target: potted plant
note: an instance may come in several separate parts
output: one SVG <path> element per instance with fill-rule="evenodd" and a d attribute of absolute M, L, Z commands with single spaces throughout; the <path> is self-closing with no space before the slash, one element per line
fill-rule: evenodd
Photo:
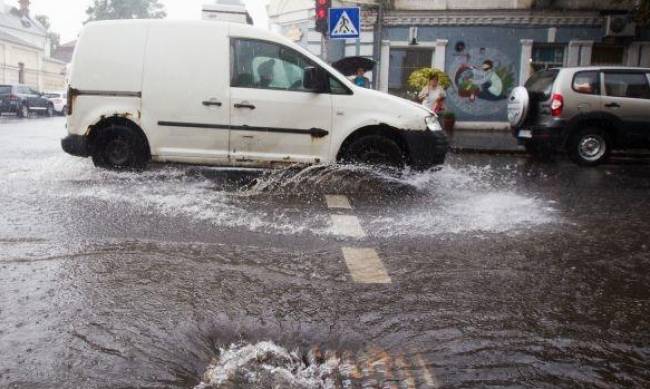
<path fill-rule="evenodd" d="M 456 118 L 454 112 L 449 111 L 445 111 L 440 114 L 441 124 L 444 130 L 448 133 L 453 133 L 456 120 Z"/>

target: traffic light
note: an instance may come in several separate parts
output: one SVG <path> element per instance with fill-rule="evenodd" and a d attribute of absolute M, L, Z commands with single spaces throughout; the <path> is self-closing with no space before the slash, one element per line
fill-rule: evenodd
<path fill-rule="evenodd" d="M 327 34 L 329 29 L 328 22 L 328 18 L 329 10 L 331 6 L 331 0 L 316 0 L 315 15 L 316 18 L 315 23 L 315 30 L 323 34 Z"/>

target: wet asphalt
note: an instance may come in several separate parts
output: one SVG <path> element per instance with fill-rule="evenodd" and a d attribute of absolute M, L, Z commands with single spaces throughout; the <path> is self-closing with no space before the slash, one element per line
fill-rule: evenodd
<path fill-rule="evenodd" d="M 650 161 L 646 159 L 616 159 L 596 169 L 579 168 L 561 157 L 544 163 L 513 156 L 451 154 L 446 165 L 431 172 L 394 175 L 357 167 L 331 166 L 270 172 L 175 165 L 153 165 L 144 173 L 117 173 L 95 169 L 91 161 L 65 155 L 57 143 L 65 133 L 63 118 L 21 120 L 2 118 L 0 128 L 0 388 L 184 388 L 197 386 L 209 364 L 218 361 L 222 347 L 268 341 L 305 355 L 315 350 L 347 361 L 357 373 L 339 372 L 333 387 L 431 388 L 504 387 L 650 387 Z M 344 246 L 375 249 L 391 281 L 385 284 L 355 283 L 341 251 Z M 331 214 L 355 215 L 366 236 L 344 237 L 332 226 Z M 329 210 L 323 196 L 343 193 L 349 200 L 352 210 Z M 239 376 L 223 387 L 272 387 L 268 381 L 252 385 Z"/>

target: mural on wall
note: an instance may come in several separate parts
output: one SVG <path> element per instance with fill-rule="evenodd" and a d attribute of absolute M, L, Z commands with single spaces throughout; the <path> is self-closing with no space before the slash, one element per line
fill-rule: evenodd
<path fill-rule="evenodd" d="M 515 67 L 511 59 L 506 56 L 502 51 L 494 48 L 476 48 L 466 49 L 464 42 L 458 42 L 455 47 L 456 51 L 453 55 L 453 60 L 448 69 L 453 82 L 452 88 L 448 90 L 448 100 L 456 109 L 473 116 L 481 116 L 498 114 L 506 110 L 506 98 L 515 85 Z"/>

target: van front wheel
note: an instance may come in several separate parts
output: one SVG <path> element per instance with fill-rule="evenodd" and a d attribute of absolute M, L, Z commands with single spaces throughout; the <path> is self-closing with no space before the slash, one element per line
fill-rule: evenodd
<path fill-rule="evenodd" d="M 396 142 L 387 137 L 379 135 L 368 135 L 355 140 L 349 147 L 343 161 L 354 163 L 359 163 L 371 165 L 381 165 L 399 168 L 404 167 L 405 162 L 403 152 Z"/>
<path fill-rule="evenodd" d="M 146 144 L 139 134 L 131 128 L 120 126 L 111 126 L 106 128 L 101 129 L 94 142 L 92 157 L 93 163 L 98 167 L 117 170 L 138 170 L 146 167 L 148 160 L 146 150 Z"/>

